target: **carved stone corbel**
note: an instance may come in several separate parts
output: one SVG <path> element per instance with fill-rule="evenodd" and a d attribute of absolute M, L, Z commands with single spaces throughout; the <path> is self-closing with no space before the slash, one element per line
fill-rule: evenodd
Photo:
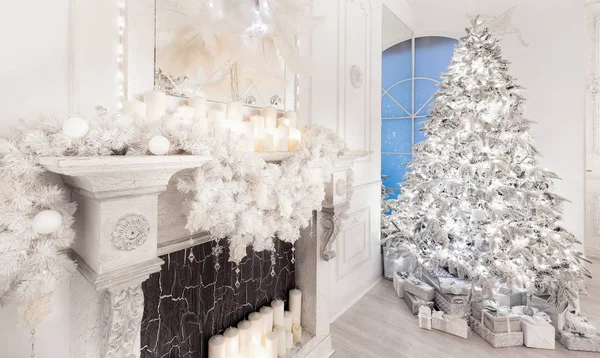
<path fill-rule="evenodd" d="M 144 298 L 141 284 L 119 289 L 110 289 L 106 290 L 103 303 L 104 321 L 106 323 L 104 335 L 104 341 L 106 345 L 102 354 L 102 358 L 131 358 L 136 357 L 135 351 L 136 349 L 136 340 L 139 336 L 144 307 Z"/>
<path fill-rule="evenodd" d="M 321 256 L 324 261 L 329 261 L 336 257 L 336 253 L 333 247 L 338 237 L 345 215 L 339 215 L 346 212 L 349 205 L 348 204 L 335 208 L 323 208 L 321 212 L 322 218 L 321 216 L 320 222 L 323 229 L 323 237 L 324 243 Z"/>

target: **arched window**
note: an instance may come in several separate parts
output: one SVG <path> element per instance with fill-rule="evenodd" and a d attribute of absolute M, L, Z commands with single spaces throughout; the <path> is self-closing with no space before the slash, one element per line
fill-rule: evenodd
<path fill-rule="evenodd" d="M 425 139 L 424 133 L 419 130 L 423 128 L 423 121 L 428 120 L 428 113 L 433 101 L 433 96 L 437 90 L 437 85 L 441 80 L 441 74 L 445 72 L 454 52 L 454 46 L 459 42 L 455 39 L 443 37 L 420 37 L 402 42 L 383 51 L 382 77 L 382 174 L 389 177 L 383 181 L 385 186 L 394 190 L 397 196 L 408 164 L 413 160 L 413 145 Z"/>

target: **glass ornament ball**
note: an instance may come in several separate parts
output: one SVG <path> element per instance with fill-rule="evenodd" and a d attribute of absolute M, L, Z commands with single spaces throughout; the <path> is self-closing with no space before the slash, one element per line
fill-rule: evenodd
<path fill-rule="evenodd" d="M 77 117 L 73 117 L 64 121 L 62 125 L 62 129 L 65 134 L 69 137 L 75 139 L 79 139 L 85 137 L 88 132 L 90 127 L 88 123 L 85 119 Z"/>
<path fill-rule="evenodd" d="M 151 138 L 148 144 L 149 151 L 153 154 L 156 155 L 166 155 L 169 151 L 170 147 L 170 143 L 168 139 L 163 136 L 158 135 L 160 136 L 155 136 Z"/>
<path fill-rule="evenodd" d="M 33 226 L 33 230 L 39 234 L 50 234 L 58 230 L 62 224 L 62 217 L 60 213 L 56 211 L 52 210 L 44 210 L 35 215 L 32 225 Z"/>

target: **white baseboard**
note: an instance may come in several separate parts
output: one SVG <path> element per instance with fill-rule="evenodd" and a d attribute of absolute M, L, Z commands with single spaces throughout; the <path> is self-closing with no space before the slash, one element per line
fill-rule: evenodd
<path fill-rule="evenodd" d="M 384 276 L 380 277 L 376 280 L 370 285 L 366 288 L 356 293 L 354 298 L 346 303 L 345 307 L 342 308 L 330 321 L 331 324 L 357 302 L 366 294 L 373 288 L 382 280 L 385 279 L 382 277 Z"/>

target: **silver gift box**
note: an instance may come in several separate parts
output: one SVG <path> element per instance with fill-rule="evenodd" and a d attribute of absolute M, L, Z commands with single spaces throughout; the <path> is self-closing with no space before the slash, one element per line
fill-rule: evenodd
<path fill-rule="evenodd" d="M 481 302 L 473 302 L 471 306 L 472 310 L 472 314 L 473 318 L 479 320 L 481 323 L 482 314 L 483 312 L 483 320 L 484 326 L 490 330 L 495 333 L 499 333 L 508 332 L 508 328 L 510 324 L 510 331 L 513 332 L 522 330 L 520 317 L 516 315 L 502 316 L 498 316 L 497 313 L 483 308 Z"/>
<path fill-rule="evenodd" d="M 565 331 L 556 330 L 556 337 L 563 346 L 568 349 L 574 351 L 600 352 L 600 336 L 598 335 L 591 337 L 586 337 L 575 334 L 571 332 Z"/>
<path fill-rule="evenodd" d="M 495 333 L 488 329 L 478 320 L 473 317 L 469 317 L 468 321 L 471 328 L 479 335 L 491 345 L 495 348 L 499 348 L 517 346 L 522 346 L 524 342 L 523 331 L 507 333 Z"/>

